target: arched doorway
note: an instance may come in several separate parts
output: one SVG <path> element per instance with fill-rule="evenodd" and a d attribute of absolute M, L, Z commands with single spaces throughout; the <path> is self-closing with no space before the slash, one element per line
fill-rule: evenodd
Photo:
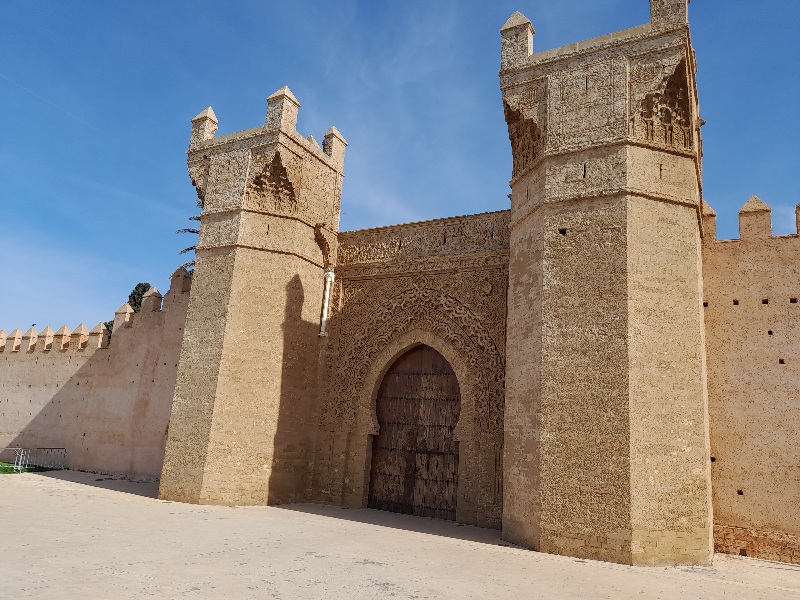
<path fill-rule="evenodd" d="M 460 413 L 460 393 L 458 381 L 450 364 L 439 352 L 426 344 L 412 348 L 396 360 L 383 378 L 376 401 L 376 409 L 380 430 L 373 439 L 368 504 L 370 508 L 455 521 L 458 483 L 458 445 L 453 435 Z"/>

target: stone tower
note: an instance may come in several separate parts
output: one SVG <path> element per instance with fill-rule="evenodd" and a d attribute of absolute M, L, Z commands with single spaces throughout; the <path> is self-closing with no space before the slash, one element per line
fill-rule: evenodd
<path fill-rule="evenodd" d="M 700 203 L 701 199 L 701 143 L 694 56 L 689 35 L 686 0 L 652 0 L 650 24 L 537 54 L 533 53 L 534 30 L 529 20 L 516 12 L 502 29 L 501 86 L 513 157 L 506 389 L 503 535 L 510 540 L 546 552 L 633 564 L 708 564 L 713 554 L 706 380 L 702 304 Z"/>
<path fill-rule="evenodd" d="M 269 97 L 265 125 L 216 139 L 217 119 L 210 107 L 193 119 L 188 159 L 189 174 L 203 204 L 195 271 L 181 353 L 159 497 L 192 503 L 259 504 L 305 500 L 318 415 L 317 367 L 324 294 L 331 277 L 339 222 L 339 207 L 346 142 L 334 127 L 325 136 L 321 147 L 312 137 L 303 138 L 295 131 L 299 103 L 286 86 Z"/>

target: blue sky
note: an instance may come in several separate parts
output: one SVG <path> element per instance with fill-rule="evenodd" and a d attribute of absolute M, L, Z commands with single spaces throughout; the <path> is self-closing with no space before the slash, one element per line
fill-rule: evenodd
<path fill-rule="evenodd" d="M 193 240 L 173 234 L 194 210 L 194 192 L 184 167 L 191 118 L 210 104 L 220 120 L 219 136 L 263 123 L 266 96 L 288 84 L 302 104 L 298 129 L 319 139 L 334 123 L 348 140 L 342 208 L 342 230 L 507 208 L 511 159 L 498 86 L 499 28 L 515 9 L 527 15 L 536 27 L 535 50 L 543 50 L 644 23 L 650 17 L 648 0 L 452 0 L 389 2 L 366 1 L 140 0 L 133 2 L 3 0 L 0 18 L 0 219 L 0 328 L 95 324 L 112 317 L 136 282 L 148 281 L 166 292 L 169 274 L 184 260 L 177 252 Z M 798 186 L 800 119 L 797 115 L 800 5 L 796 0 L 695 0 L 690 7 L 703 118 L 705 195 L 718 214 L 719 237 L 737 237 L 736 210 L 754 193 L 772 205 L 775 233 L 794 233 L 794 207 L 800 199 Z"/>

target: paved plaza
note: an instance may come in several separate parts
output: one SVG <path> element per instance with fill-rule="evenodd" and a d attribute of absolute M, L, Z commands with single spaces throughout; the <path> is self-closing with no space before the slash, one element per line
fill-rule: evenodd
<path fill-rule="evenodd" d="M 228 507 L 188 505 L 155 500 L 157 484 L 111 478 L 101 475 L 68 471 L 0 476 L 3 560 L 0 569 L 0 598 L 23 599 L 222 598 L 232 600 L 251 598 L 309 599 L 425 599 L 586 598 L 774 599 L 800 598 L 800 567 L 718 554 L 711 568 L 635 568 L 537 553 L 504 544 L 495 531 L 369 510 L 353 510 L 311 505 L 279 507 Z"/>

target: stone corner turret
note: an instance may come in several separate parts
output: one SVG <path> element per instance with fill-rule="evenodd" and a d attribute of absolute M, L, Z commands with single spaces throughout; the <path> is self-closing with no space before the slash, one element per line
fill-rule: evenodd
<path fill-rule="evenodd" d="M 501 57 L 501 70 L 507 70 L 523 65 L 528 58 L 533 54 L 533 40 L 535 31 L 530 20 L 521 13 L 516 10 L 500 29 L 502 46 Z"/>
<path fill-rule="evenodd" d="M 654 31 L 664 31 L 689 26 L 688 11 L 688 7 L 690 0 L 650 0 L 651 25 Z"/>
<path fill-rule="evenodd" d="M 296 133 L 298 112 L 301 105 L 288 86 L 284 86 L 278 90 L 267 98 L 267 111 L 265 125 L 268 130 L 280 130 L 289 133 Z"/>
<path fill-rule="evenodd" d="M 209 106 L 195 117 L 192 120 L 192 130 L 190 140 L 190 149 L 195 148 L 203 142 L 210 140 L 214 137 L 218 127 L 218 120 L 211 106 Z"/>

